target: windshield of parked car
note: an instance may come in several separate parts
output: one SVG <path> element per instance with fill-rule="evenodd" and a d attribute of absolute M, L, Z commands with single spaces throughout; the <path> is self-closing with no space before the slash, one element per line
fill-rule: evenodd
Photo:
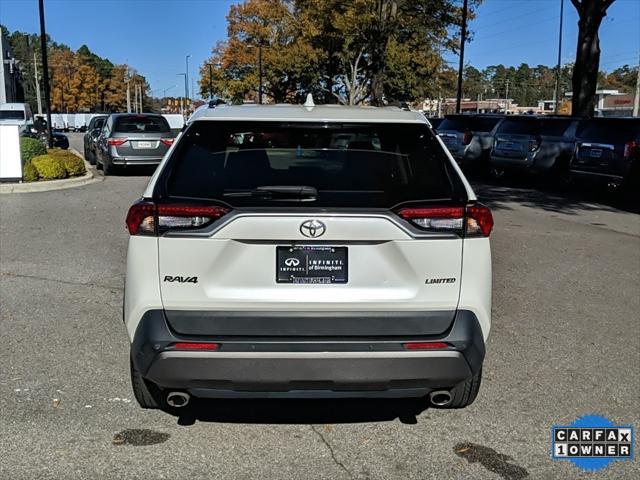
<path fill-rule="evenodd" d="M 444 153 L 428 127 L 423 124 L 325 124 L 258 122 L 229 122 L 201 121 L 193 124 L 185 133 L 172 157 L 167 187 L 168 196 L 176 198 L 195 198 L 225 201 L 236 206 L 282 205 L 284 199 L 264 194 L 264 187 L 307 186 L 317 190 L 317 197 L 304 199 L 309 206 L 367 207 L 389 207 L 408 201 L 451 200 L 460 193 L 460 180 L 452 171 Z M 300 201 L 289 197 L 290 202 Z"/>
<path fill-rule="evenodd" d="M 0 110 L 0 120 L 24 120 L 25 116 L 24 111 L 16 110 Z"/>
<path fill-rule="evenodd" d="M 167 121 L 163 117 L 159 116 L 135 115 L 129 116 L 121 116 L 116 118 L 115 123 L 114 131 L 118 133 L 167 133 L 171 131 Z"/>

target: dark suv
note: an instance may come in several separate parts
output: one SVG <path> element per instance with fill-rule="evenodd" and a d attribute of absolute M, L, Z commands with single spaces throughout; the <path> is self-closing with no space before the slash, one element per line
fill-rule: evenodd
<path fill-rule="evenodd" d="M 438 134 L 456 161 L 465 167 L 475 170 L 482 170 L 487 166 L 491 147 L 493 142 L 493 131 L 496 126 L 503 116 L 499 115 L 475 115 L 464 114 L 460 115 L 447 115 L 437 128 Z"/>
<path fill-rule="evenodd" d="M 534 173 L 547 173 L 553 171 L 566 174 L 571 156 L 575 147 L 576 133 L 580 120 L 579 118 L 551 116 L 547 117 L 525 116 L 511 116 L 505 118 L 496 129 L 490 162 L 492 167 L 497 170 L 516 170 Z"/>
<path fill-rule="evenodd" d="M 589 179 L 616 185 L 627 183 L 633 184 L 638 182 L 638 172 L 640 168 L 640 118 L 610 118 L 604 117 L 590 119 L 584 122 L 578 132 L 575 152 L 571 161 L 570 168 L 572 178 Z"/>
<path fill-rule="evenodd" d="M 84 158 L 92 165 L 96 165 L 96 143 L 101 131 L 107 117 L 106 115 L 92 117 L 90 121 L 86 132 L 83 137 L 84 145 Z"/>
<path fill-rule="evenodd" d="M 111 173 L 114 167 L 138 165 L 158 165 L 174 140 L 173 135 L 166 119 L 160 115 L 154 114 L 112 114 L 107 118 L 97 142 L 97 167 L 103 169 L 104 175 Z"/>

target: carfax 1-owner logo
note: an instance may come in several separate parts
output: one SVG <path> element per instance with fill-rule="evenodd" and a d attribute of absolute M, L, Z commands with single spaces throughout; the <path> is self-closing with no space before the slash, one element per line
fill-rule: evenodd
<path fill-rule="evenodd" d="M 584 470 L 595 471 L 603 469 L 615 460 L 633 460 L 634 433 L 633 426 L 617 426 L 605 417 L 594 415 L 588 415 L 577 419 L 571 424 L 567 426 L 552 426 L 552 456 L 554 460 L 570 460 L 578 467 Z"/>

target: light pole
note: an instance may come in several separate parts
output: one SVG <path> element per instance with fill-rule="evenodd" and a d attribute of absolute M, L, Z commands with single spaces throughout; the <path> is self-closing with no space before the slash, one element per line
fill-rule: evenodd
<path fill-rule="evenodd" d="M 186 99 L 189 99 L 189 92 L 188 88 L 189 82 L 189 59 L 192 55 L 186 55 L 186 69 L 185 86 L 186 84 L 185 95 Z"/>
<path fill-rule="evenodd" d="M 460 52 L 459 65 L 457 85 L 456 108 L 456 113 L 461 113 L 462 82 L 463 78 L 464 56 L 464 50 L 466 39 L 467 16 L 468 4 L 468 0 L 464 0 L 463 5 L 461 35 Z"/>
<path fill-rule="evenodd" d="M 47 130 L 48 144 L 49 148 L 53 148 L 52 126 L 51 121 L 51 109 L 49 89 L 49 76 L 47 52 L 46 35 L 45 27 L 44 4 L 44 0 L 39 0 L 40 31 L 41 48 L 43 69 L 43 81 L 45 102 L 47 113 Z"/>
<path fill-rule="evenodd" d="M 186 75 L 188 74 L 184 73 L 179 73 L 176 75 L 180 76 L 184 76 L 185 78 L 185 102 L 183 103 L 182 101 L 181 104 L 181 113 L 184 117 L 184 103 L 185 103 L 186 103 L 187 85 Z"/>
<path fill-rule="evenodd" d="M 561 58 L 562 46 L 563 17 L 563 8 L 564 0 L 560 0 L 560 22 L 559 29 L 558 48 L 558 52 L 557 65 L 555 86 L 554 97 L 554 113 L 557 115 L 559 111 L 560 89 Z"/>
<path fill-rule="evenodd" d="M 259 49 L 259 56 L 258 60 L 259 64 L 259 80 L 258 99 L 258 103 L 262 105 L 263 87 L 263 82 L 262 61 L 262 43 L 259 43 L 258 47 Z"/>

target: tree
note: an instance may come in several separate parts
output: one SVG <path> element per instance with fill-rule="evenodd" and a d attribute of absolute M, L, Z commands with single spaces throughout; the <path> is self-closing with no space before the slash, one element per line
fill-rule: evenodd
<path fill-rule="evenodd" d="M 573 72 L 572 85 L 573 89 L 572 104 L 572 114 L 578 116 L 593 116 L 595 104 L 595 96 L 598 78 L 600 54 L 599 36 L 598 34 L 601 23 L 606 14 L 607 10 L 614 0 L 571 0 L 578 13 L 579 19 L 578 23 L 579 29 L 575 64 Z"/>

